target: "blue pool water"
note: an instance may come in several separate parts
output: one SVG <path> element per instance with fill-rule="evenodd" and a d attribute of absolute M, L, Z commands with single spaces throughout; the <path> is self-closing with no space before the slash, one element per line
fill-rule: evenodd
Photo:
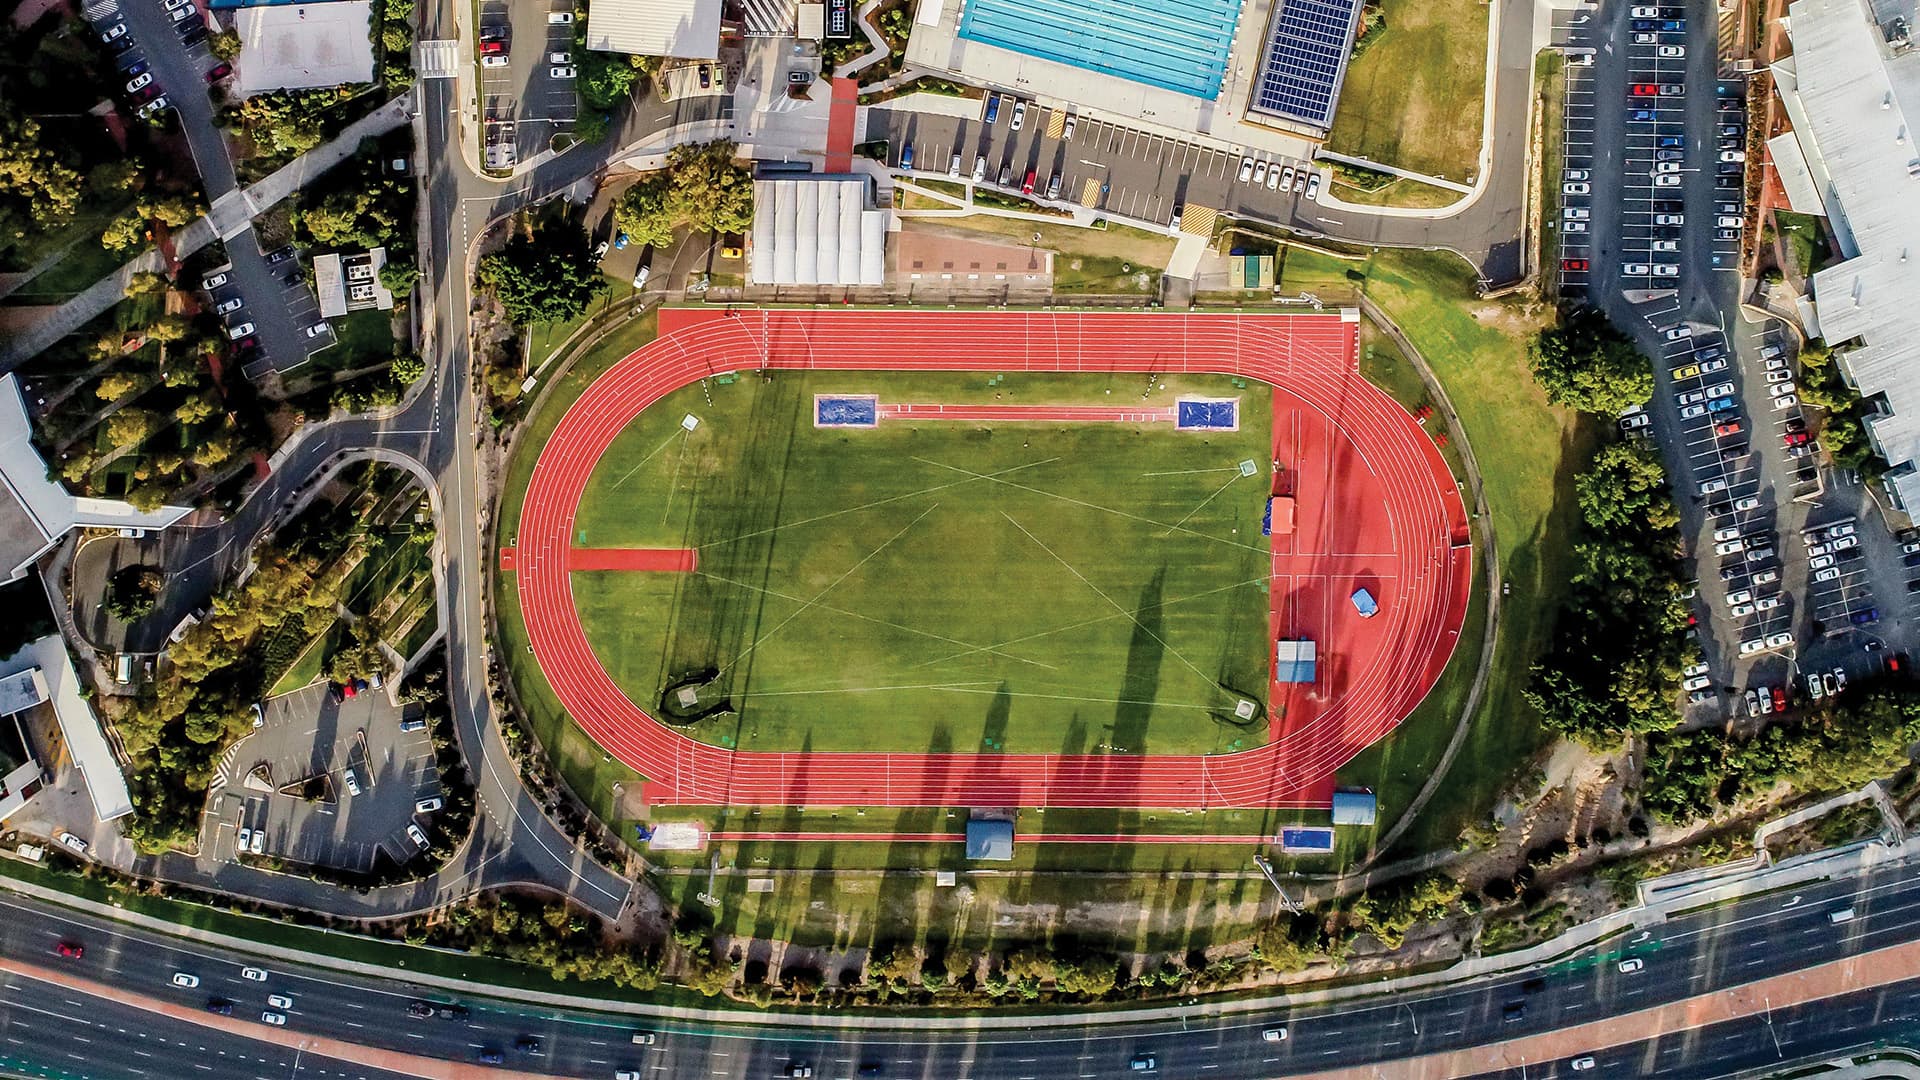
<path fill-rule="evenodd" d="M 962 38 L 1210 100 L 1216 97 L 1222 84 L 1242 0 L 967 0 L 959 31 Z"/>

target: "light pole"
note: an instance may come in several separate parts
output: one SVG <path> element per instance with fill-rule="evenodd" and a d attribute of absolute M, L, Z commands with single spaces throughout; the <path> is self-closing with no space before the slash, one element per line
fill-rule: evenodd
<path fill-rule="evenodd" d="M 1771 1015 L 1770 997 L 1762 995 L 1765 1006 L 1765 1022 L 1776 1049 L 1778 1059 L 1784 1060 L 1784 1053 L 1774 1027 Z"/>
<path fill-rule="evenodd" d="M 1417 1037 L 1419 1034 L 1419 1030 L 1417 1020 L 1417 1015 L 1407 1003 L 1403 1002 L 1398 1006 L 1404 1009 L 1408 1012 L 1413 1035 Z"/>

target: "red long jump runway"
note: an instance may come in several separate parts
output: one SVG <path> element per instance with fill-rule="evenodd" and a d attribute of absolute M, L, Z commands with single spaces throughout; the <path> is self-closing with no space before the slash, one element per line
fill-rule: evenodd
<path fill-rule="evenodd" d="M 1357 373 L 1356 325 L 1336 315 L 748 310 L 665 310 L 660 315 L 660 336 L 601 376 L 562 418 L 537 461 L 517 536 L 515 575 L 533 651 L 564 707 L 606 751 L 648 778 L 647 801 L 661 805 L 1225 807 L 1325 806 L 1336 769 L 1390 730 L 1424 697 L 1446 665 L 1465 617 L 1471 572 L 1464 504 L 1438 449 L 1409 413 Z M 1219 373 L 1257 379 L 1277 387 L 1275 449 L 1299 500 L 1299 527 L 1274 545 L 1273 629 L 1276 636 L 1314 636 L 1321 672 L 1311 686 L 1273 686 L 1277 720 L 1268 743 L 1245 752 L 1212 756 L 741 752 L 698 742 L 656 721 L 627 698 L 595 658 L 573 603 L 569 571 L 574 520 L 589 476 L 613 439 L 634 417 L 672 391 L 709 375 L 761 369 Z M 1359 620 L 1346 597 L 1363 582 L 1381 605 L 1373 619 Z"/>

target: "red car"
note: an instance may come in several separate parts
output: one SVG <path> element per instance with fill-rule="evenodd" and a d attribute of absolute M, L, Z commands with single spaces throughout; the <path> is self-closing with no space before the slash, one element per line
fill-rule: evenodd
<path fill-rule="evenodd" d="M 1716 425 L 1715 430 L 1716 434 L 1722 436 L 1730 436 L 1738 434 L 1742 429 L 1742 423 L 1736 420 Z"/>
<path fill-rule="evenodd" d="M 498 55 L 506 52 L 507 45 L 504 40 L 483 38 L 479 43 L 479 51 L 481 55 Z"/>
<path fill-rule="evenodd" d="M 1632 96 L 1658 96 L 1660 87 L 1656 84 L 1634 84 L 1631 88 L 1631 92 Z"/>
<path fill-rule="evenodd" d="M 1562 271 L 1587 271 L 1589 268 L 1589 260 L 1568 258 L 1562 260 L 1561 265 Z"/>
<path fill-rule="evenodd" d="M 1023 194 L 1032 194 L 1035 185 L 1036 175 L 1035 171 L 1031 170 L 1026 175 L 1022 189 Z"/>
<path fill-rule="evenodd" d="M 226 62 L 222 62 L 205 72 L 205 80 L 210 84 L 216 83 L 232 74 L 233 70 L 232 65 Z"/>
<path fill-rule="evenodd" d="M 1771 689 L 1774 712 L 1783 712 L 1786 707 L 1786 696 L 1783 687 L 1776 686 Z"/>
<path fill-rule="evenodd" d="M 1811 439 L 1810 433 L 1802 431 L 1800 432 L 1789 432 L 1784 435 L 1785 445 L 1790 447 L 1807 444 Z"/>
<path fill-rule="evenodd" d="M 66 941 L 59 941 L 56 946 L 56 953 L 61 957 L 77 959 L 83 955 L 83 946 L 77 943 Z"/>

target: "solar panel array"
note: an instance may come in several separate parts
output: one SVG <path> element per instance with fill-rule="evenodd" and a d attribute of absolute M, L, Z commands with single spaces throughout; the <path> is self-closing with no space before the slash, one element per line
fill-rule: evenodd
<path fill-rule="evenodd" d="M 1274 20 L 1261 77 L 1251 105 L 1254 109 L 1326 128 L 1330 125 L 1362 0 L 1284 0 Z"/>

